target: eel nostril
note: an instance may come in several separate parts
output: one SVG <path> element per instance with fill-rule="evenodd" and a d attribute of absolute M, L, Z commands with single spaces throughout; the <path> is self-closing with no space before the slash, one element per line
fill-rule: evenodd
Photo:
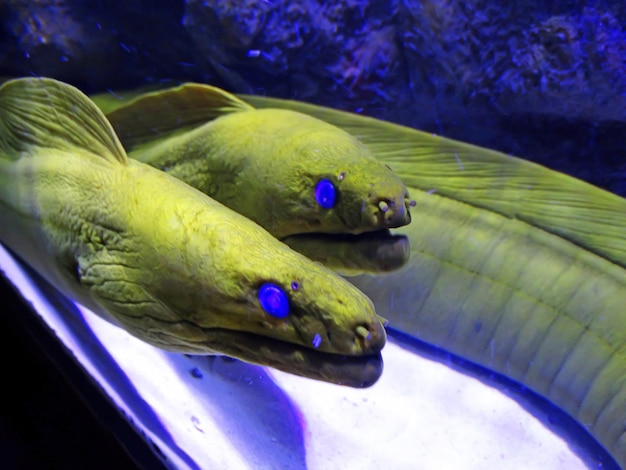
<path fill-rule="evenodd" d="M 404 204 L 398 204 L 394 201 L 389 201 L 389 206 L 392 210 L 385 212 L 385 220 L 387 224 L 393 224 L 400 223 L 404 219 L 406 215 L 407 209 Z"/>
<path fill-rule="evenodd" d="M 375 198 L 373 201 L 373 207 L 372 219 L 378 227 L 393 228 L 407 224 L 410 220 L 410 215 L 409 208 L 413 205 L 405 193 L 395 198 Z"/>
<path fill-rule="evenodd" d="M 360 325 L 356 327 L 356 335 L 362 339 L 363 341 L 368 342 L 371 338 L 371 332 L 364 326 Z"/>

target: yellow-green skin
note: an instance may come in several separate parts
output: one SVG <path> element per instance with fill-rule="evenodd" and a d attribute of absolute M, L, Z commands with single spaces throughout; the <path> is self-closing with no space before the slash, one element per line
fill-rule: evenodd
<path fill-rule="evenodd" d="M 178 180 L 147 165 L 129 159 L 101 112 L 77 89 L 50 79 L 19 79 L 0 86 L 0 240 L 61 291 L 146 342 L 171 351 L 206 354 L 224 353 L 252 362 L 271 365 L 294 373 L 352 385 L 371 384 L 380 373 L 366 356 L 378 353 L 385 343 L 385 333 L 369 299 L 332 272 L 294 252 L 251 221 Z M 277 319 L 264 312 L 257 298 L 258 288 L 267 281 L 281 286 L 290 298 L 291 312 L 286 319 Z M 353 362 L 337 355 L 357 356 Z M 314 349 L 317 334 L 322 342 Z"/>
<path fill-rule="evenodd" d="M 396 231 L 409 237 L 412 257 L 402 269 L 382 276 L 364 275 L 351 280 L 373 299 L 379 314 L 389 319 L 390 326 L 508 376 L 544 396 L 573 416 L 608 450 L 622 468 L 626 468 L 626 200 L 574 179 L 513 157 L 373 119 L 297 102 L 248 96 L 242 98 L 257 107 L 283 107 L 311 114 L 360 137 L 379 159 L 390 166 L 403 179 L 416 202 L 411 224 Z"/>
<path fill-rule="evenodd" d="M 548 398 L 574 417 L 606 447 L 622 466 L 625 462 L 626 377 L 624 329 L 626 325 L 626 276 L 624 270 L 579 249 L 575 244 L 565 245 L 554 235 L 532 230 L 524 223 L 424 193 L 416 194 L 419 210 L 414 212 L 414 222 L 421 230 L 406 229 L 401 231 L 411 239 L 412 255 L 405 267 L 387 275 L 382 286 L 379 279 L 368 277 L 351 278 L 355 284 L 372 298 L 379 314 L 390 320 L 390 326 L 508 376 Z"/>
<path fill-rule="evenodd" d="M 107 114 L 131 157 L 165 171 L 258 223 L 277 238 L 306 233 L 360 233 L 403 226 L 410 222 L 409 196 L 405 185 L 389 168 L 374 157 L 369 149 L 353 136 L 337 127 L 302 113 L 281 109 L 255 109 L 223 91 L 206 85 L 188 84 L 173 89 L 145 94 Z M 322 178 L 331 181 L 337 190 L 337 199 L 333 208 L 323 208 L 316 202 L 315 187 Z"/>
<path fill-rule="evenodd" d="M 167 172 L 252 219 L 279 239 L 289 235 L 314 232 L 335 233 L 358 233 L 409 224 L 408 193 L 402 182 L 387 168 L 372 157 L 367 148 L 353 137 L 337 128 L 303 114 L 284 110 L 268 109 L 247 111 L 229 114 L 192 131 L 164 142 L 147 151 L 131 152 L 130 156 Z M 330 209 L 321 208 L 315 200 L 315 186 L 321 178 L 329 179 L 340 192 L 336 206 Z M 381 201 L 391 208 L 383 213 L 380 208 Z"/>

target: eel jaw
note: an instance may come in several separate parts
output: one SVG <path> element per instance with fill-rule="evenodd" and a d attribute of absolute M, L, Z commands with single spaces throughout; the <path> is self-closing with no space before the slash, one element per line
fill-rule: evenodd
<path fill-rule="evenodd" d="M 293 344 L 254 335 L 249 335 L 246 339 L 246 347 L 240 347 L 241 340 L 230 343 L 232 350 L 228 352 L 229 356 L 236 357 L 244 361 L 275 368 L 284 372 L 331 383 L 356 388 L 366 388 L 371 386 L 382 376 L 383 362 L 380 352 L 373 354 L 357 356 L 347 356 L 321 352 Z"/>
<path fill-rule="evenodd" d="M 247 332 L 217 328 L 203 329 L 205 337 L 202 342 L 191 343 L 187 340 L 177 348 L 172 343 L 172 337 L 162 338 L 168 344 L 167 349 L 177 352 L 201 355 L 225 355 L 250 363 L 274 368 L 284 372 L 308 378 L 356 388 L 366 388 L 371 386 L 381 377 L 383 370 L 383 360 L 380 352 L 356 356 L 329 353 Z M 153 344 L 163 349 L 163 345 Z"/>

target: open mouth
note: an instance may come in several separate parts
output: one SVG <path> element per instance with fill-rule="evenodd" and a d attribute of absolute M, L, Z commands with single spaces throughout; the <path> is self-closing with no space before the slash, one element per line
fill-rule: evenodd
<path fill-rule="evenodd" d="M 410 246 L 409 239 L 403 235 L 391 234 L 390 230 L 384 229 L 355 235 L 351 234 L 328 234 L 314 233 L 290 236 L 281 240 L 293 249 L 308 257 L 342 273 L 347 275 L 365 273 L 379 273 L 393 271 L 399 269 L 406 264 L 410 257 Z"/>
<path fill-rule="evenodd" d="M 356 388 L 366 388 L 372 386 L 381 376 L 383 369 L 383 361 L 380 352 L 375 354 L 359 356 L 349 356 L 322 352 L 309 348 L 254 334 L 245 332 L 221 329 L 212 329 L 210 333 L 210 345 L 216 352 L 258 365 L 267 366 L 289 373 L 313 379 Z"/>

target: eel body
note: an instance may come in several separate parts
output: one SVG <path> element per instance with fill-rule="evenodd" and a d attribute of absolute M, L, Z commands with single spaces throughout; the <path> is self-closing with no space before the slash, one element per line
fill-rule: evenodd
<path fill-rule="evenodd" d="M 170 351 L 206 354 L 224 354 L 306 376 L 354 386 L 371 385 L 381 373 L 380 353 L 385 341 L 385 332 L 369 298 L 331 271 L 293 251 L 255 223 L 165 173 L 128 158 L 109 123 L 93 103 L 74 87 L 49 79 L 19 79 L 0 86 L 0 240 L 63 293 L 147 342 Z M 261 300 L 261 291 L 269 292 L 269 305 L 280 308 L 280 316 L 271 314 Z"/>
<path fill-rule="evenodd" d="M 335 125 L 358 137 L 405 182 L 417 204 L 412 211 L 412 224 L 395 231 L 410 238 L 411 258 L 400 270 L 384 275 L 363 275 L 350 280 L 373 299 L 378 312 L 389 320 L 392 327 L 510 377 L 552 401 L 580 422 L 609 452 L 620 466 L 626 469 L 626 200 L 583 182 L 523 160 L 371 118 L 297 102 L 252 96 L 240 97 L 258 108 L 284 108 L 306 113 Z"/>

